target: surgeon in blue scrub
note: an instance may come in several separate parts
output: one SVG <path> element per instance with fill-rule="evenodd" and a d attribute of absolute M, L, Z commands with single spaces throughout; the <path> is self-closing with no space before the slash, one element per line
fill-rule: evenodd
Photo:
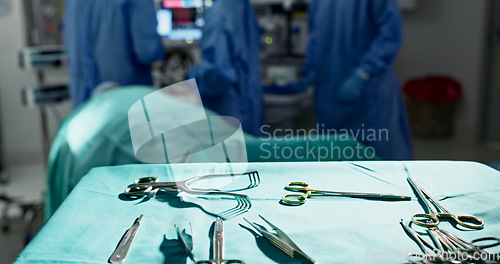
<path fill-rule="evenodd" d="M 64 41 L 68 51 L 70 80 L 70 95 L 74 109 L 90 97 L 96 87 L 103 82 L 112 82 L 122 86 L 135 84 L 152 86 L 151 66 L 153 62 L 164 58 L 164 51 L 161 40 L 156 31 L 157 23 L 153 0 L 65 0 L 64 25 L 63 29 Z"/>
<path fill-rule="evenodd" d="M 308 76 L 314 76 L 313 81 L 315 88 L 315 104 L 318 125 L 322 128 L 332 128 L 338 132 L 342 129 L 352 130 L 352 135 L 366 145 L 372 147 L 381 158 L 391 160 L 404 160 L 413 158 L 406 113 L 401 91 L 398 81 L 391 65 L 399 50 L 402 40 L 402 19 L 396 0 L 312 0 L 309 11 L 310 37 L 308 45 L 306 70 L 310 70 Z"/>
<path fill-rule="evenodd" d="M 218 0 L 207 10 L 205 18 L 206 23 L 202 31 L 201 47 L 202 53 L 202 62 L 191 69 L 188 74 L 188 78 L 196 78 L 202 100 L 204 106 L 224 116 L 232 116 L 239 119 L 245 132 L 255 135 L 259 135 L 263 116 L 262 103 L 262 89 L 259 68 L 259 47 L 260 32 L 254 11 L 248 0 Z"/>

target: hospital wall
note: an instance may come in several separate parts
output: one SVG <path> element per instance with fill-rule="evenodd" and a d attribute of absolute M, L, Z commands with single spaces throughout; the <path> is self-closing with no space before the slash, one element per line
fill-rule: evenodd
<path fill-rule="evenodd" d="M 456 128 L 456 137 L 468 141 L 474 141 L 480 129 L 481 99 L 484 51 L 485 28 L 487 17 L 487 0 L 419 0 L 416 10 L 404 14 L 405 38 L 403 48 L 395 63 L 397 72 L 402 83 L 411 78 L 432 74 L 445 74 L 455 77 L 463 84 L 465 91 L 464 98 L 458 108 Z M 0 17 L 0 98 L 1 124 L 4 155 L 7 164 L 29 162 L 42 160 L 42 143 L 39 110 L 27 108 L 21 105 L 21 90 L 23 86 L 36 84 L 35 73 L 20 71 L 17 61 L 17 51 L 24 46 L 23 23 L 20 0 L 11 0 L 12 10 L 8 15 Z M 48 81 L 53 82 L 67 81 L 67 76 L 64 70 L 48 72 Z M 49 112 L 51 124 L 50 130 L 52 134 L 57 130 L 57 123 Z M 58 107 L 63 116 L 69 112 L 69 103 Z"/>
<path fill-rule="evenodd" d="M 488 0 L 418 0 L 418 5 L 415 11 L 403 13 L 405 36 L 401 52 L 395 62 L 395 68 L 402 84 L 409 79 L 424 76 L 430 74 L 448 75 L 458 80 L 463 86 L 464 92 L 463 97 L 458 103 L 455 126 L 455 137 L 460 141 L 467 143 L 475 142 L 478 138 L 482 127 L 480 116 L 483 110 L 482 93 L 484 89 L 485 55 L 486 49 L 485 45 L 488 15 Z"/>

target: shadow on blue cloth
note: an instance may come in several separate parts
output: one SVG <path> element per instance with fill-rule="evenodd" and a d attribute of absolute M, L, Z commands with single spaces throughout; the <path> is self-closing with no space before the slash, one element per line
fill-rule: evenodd
<path fill-rule="evenodd" d="M 178 193 L 163 190 L 159 190 L 154 197 L 160 202 L 164 202 L 168 203 L 171 207 L 180 209 L 185 208 L 197 208 L 209 215 L 215 217 L 220 217 L 225 220 L 235 217 L 244 213 L 249 210 L 240 207 L 239 204 L 226 210 L 222 209 L 219 213 L 212 212 L 206 209 L 202 206 L 196 203 L 184 201 L 182 197 L 178 196 Z M 117 196 L 122 201 L 131 201 L 140 200 L 135 204 L 140 204 L 151 200 L 151 197 L 147 196 L 130 196 L 122 193 Z"/>
<path fill-rule="evenodd" d="M 169 239 L 168 240 L 165 234 L 162 242 L 160 246 L 160 250 L 165 257 L 165 259 L 164 263 L 167 264 L 186 264 L 187 262 L 187 258 L 188 258 L 185 252 L 184 252 L 177 239 Z"/>
<path fill-rule="evenodd" d="M 214 238 L 215 226 L 215 220 L 211 225 L 209 229 L 208 235 L 209 241 L 210 239 L 209 255 L 209 259 L 214 259 L 214 253 L 213 255 L 214 250 L 214 246 L 213 248 L 214 243 L 213 236 Z"/>

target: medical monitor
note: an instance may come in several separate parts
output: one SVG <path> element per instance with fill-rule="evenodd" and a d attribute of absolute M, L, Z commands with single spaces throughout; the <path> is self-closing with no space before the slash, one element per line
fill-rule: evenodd
<path fill-rule="evenodd" d="M 160 2 L 160 7 L 157 12 L 157 18 L 158 22 L 157 31 L 159 35 L 173 41 L 182 40 L 188 42 L 198 40 L 201 38 L 202 34 L 201 28 L 205 25 L 204 14 L 205 9 L 212 5 L 213 0 L 164 0 Z"/>

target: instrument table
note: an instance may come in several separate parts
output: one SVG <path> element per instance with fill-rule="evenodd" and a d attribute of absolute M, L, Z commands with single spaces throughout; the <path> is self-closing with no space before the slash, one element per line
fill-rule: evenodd
<path fill-rule="evenodd" d="M 260 184 L 255 188 L 238 192 L 249 195 L 253 205 L 248 211 L 224 221 L 225 243 L 225 259 L 243 259 L 247 264 L 276 263 L 299 263 L 271 245 L 268 241 L 240 225 L 250 227 L 242 218 L 261 223 L 260 214 L 287 233 L 302 250 L 319 263 L 404 263 L 408 252 L 421 252 L 417 245 L 408 237 L 399 224 L 400 218 L 409 223 L 414 214 L 424 212 L 408 183 L 404 164 L 408 169 L 410 175 L 452 213 L 477 216 L 485 222 L 485 229 L 473 231 L 459 227 L 455 228 L 453 222 L 442 221 L 438 226 L 468 241 L 482 237 L 500 235 L 500 172 L 480 163 L 449 161 L 369 161 L 365 162 L 301 162 L 279 163 L 249 163 L 247 171 L 258 170 L 260 175 Z M 159 177 L 161 181 L 183 180 L 194 176 L 218 173 L 222 165 L 211 163 L 199 164 L 149 165 L 131 165 L 95 168 L 82 179 L 68 197 L 30 243 L 18 257 L 15 263 L 106 263 L 124 233 L 140 214 L 144 215 L 139 229 L 124 263 L 191 263 L 178 242 L 174 225 L 187 226 L 191 223 L 194 247 L 193 252 L 197 259 L 210 259 L 211 228 L 215 215 L 229 210 L 237 204 L 235 200 L 191 196 L 180 193 L 160 194 L 150 198 L 130 199 L 123 194 L 124 189 L 137 178 L 153 176 Z M 310 197 L 305 204 L 298 206 L 287 206 L 279 203 L 282 196 L 290 193 L 283 188 L 291 181 L 301 181 L 309 183 L 311 189 L 397 194 L 415 197 L 410 201 L 382 201 L 337 197 Z M 500 252 L 497 247 L 487 251 Z"/>

